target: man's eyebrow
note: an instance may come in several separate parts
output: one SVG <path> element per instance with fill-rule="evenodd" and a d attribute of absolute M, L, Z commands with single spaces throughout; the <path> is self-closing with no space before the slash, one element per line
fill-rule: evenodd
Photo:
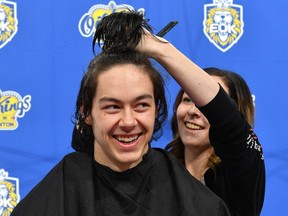
<path fill-rule="evenodd" d="M 110 97 L 105 96 L 103 97 L 98 101 L 101 103 L 106 102 L 110 102 L 119 103 L 120 101 L 120 100 Z M 152 95 L 148 94 L 144 94 L 142 95 L 141 95 L 135 98 L 135 101 L 138 101 L 144 99 L 153 99 Z"/>
<path fill-rule="evenodd" d="M 115 102 L 116 103 L 120 101 L 114 98 L 108 97 L 105 96 L 105 97 L 100 98 L 99 102 L 101 103 L 106 102 Z"/>
<path fill-rule="evenodd" d="M 143 94 L 145 95 L 141 95 L 137 97 L 136 97 L 135 101 L 145 99 L 153 99 L 152 95 L 148 94 Z"/>

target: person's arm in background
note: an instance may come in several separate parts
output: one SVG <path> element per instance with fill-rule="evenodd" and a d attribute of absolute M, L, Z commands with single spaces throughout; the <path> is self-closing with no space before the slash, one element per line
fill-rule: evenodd
<path fill-rule="evenodd" d="M 164 42 L 147 33 L 143 35 L 142 39 L 138 45 L 137 49 L 160 63 L 178 83 L 184 90 L 197 106 L 203 106 L 207 104 L 215 97 L 219 90 L 219 84 L 213 80 L 210 75 L 209 75 L 187 57 L 169 42 Z"/>

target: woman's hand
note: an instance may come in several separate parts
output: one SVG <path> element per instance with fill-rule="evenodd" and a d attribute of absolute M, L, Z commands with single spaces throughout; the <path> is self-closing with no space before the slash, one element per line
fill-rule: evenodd
<path fill-rule="evenodd" d="M 159 37 L 155 35 L 152 35 L 149 31 L 144 29 L 144 33 L 142 35 L 141 39 L 136 48 L 136 50 L 148 56 L 157 60 L 161 54 L 161 52 L 164 48 L 166 46 L 169 44 L 170 44 L 166 39 Z"/>

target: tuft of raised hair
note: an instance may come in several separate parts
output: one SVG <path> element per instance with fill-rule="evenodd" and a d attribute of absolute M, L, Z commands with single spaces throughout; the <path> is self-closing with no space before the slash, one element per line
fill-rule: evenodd
<path fill-rule="evenodd" d="M 152 28 L 148 23 L 149 19 L 145 19 L 143 14 L 134 10 L 128 9 L 127 11 L 115 12 L 103 18 L 98 24 L 93 38 L 92 49 L 95 55 L 95 48 L 96 42 L 100 48 L 101 47 L 104 52 L 111 53 L 116 53 L 123 52 L 129 50 L 134 50 L 140 41 L 145 29 L 152 33 L 153 33 Z"/>

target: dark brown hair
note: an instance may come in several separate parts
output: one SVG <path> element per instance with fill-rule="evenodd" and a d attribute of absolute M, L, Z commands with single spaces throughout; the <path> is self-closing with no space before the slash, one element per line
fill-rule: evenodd
<path fill-rule="evenodd" d="M 135 11 L 130 11 L 128 12 L 118 12 L 105 17 L 99 24 L 94 35 L 93 48 L 97 41 L 103 50 L 90 62 L 87 70 L 82 79 L 76 103 L 75 120 L 75 126 L 72 139 L 72 147 L 77 151 L 93 152 L 94 137 L 92 129 L 92 126 L 85 123 L 85 119 L 91 114 L 92 106 L 92 102 L 97 90 L 98 80 L 99 75 L 113 67 L 125 64 L 131 64 L 137 66 L 149 76 L 152 83 L 157 115 L 155 121 L 153 135 L 151 139 L 157 140 L 162 134 L 162 125 L 166 122 L 168 114 L 167 104 L 165 96 L 165 88 L 164 81 L 161 75 L 153 66 L 149 58 L 145 55 L 134 50 L 139 42 L 143 33 L 143 27 L 147 27 L 148 25 L 141 14 Z M 123 32 L 127 32 L 123 35 L 129 37 L 122 40 Z M 128 43 L 123 43 L 126 39 Z"/>

